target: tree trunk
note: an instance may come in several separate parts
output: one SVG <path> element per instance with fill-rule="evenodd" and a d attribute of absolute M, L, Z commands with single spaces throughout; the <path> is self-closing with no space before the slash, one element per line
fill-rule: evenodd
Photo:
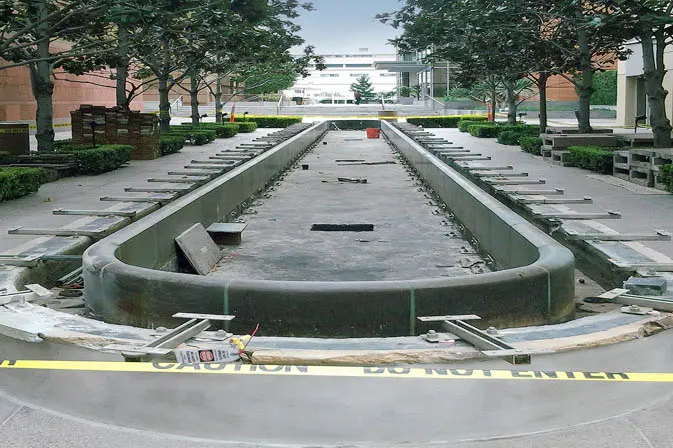
<path fill-rule="evenodd" d="M 31 84 L 32 92 L 37 104 L 36 117 L 36 131 L 37 147 L 38 151 L 48 151 L 52 149 L 54 139 L 53 120 L 53 108 L 52 97 L 54 85 L 51 79 L 51 67 L 49 61 L 40 61 L 29 66 Z M 49 40 L 38 42 L 37 51 L 39 57 L 47 57 L 49 53 Z"/>
<path fill-rule="evenodd" d="M 170 112 L 170 106 L 168 82 L 168 75 L 160 75 L 158 79 L 159 107 L 159 115 L 160 131 L 163 133 L 168 133 L 171 119 Z"/>
<path fill-rule="evenodd" d="M 192 125 L 199 125 L 200 116 L 199 112 L 198 91 L 198 81 L 194 73 L 190 77 L 190 97 L 191 111 Z"/>
<path fill-rule="evenodd" d="M 507 78 L 502 81 L 505 88 L 506 94 L 506 100 L 508 109 L 507 118 L 509 125 L 517 125 L 517 111 L 516 96 L 514 91 L 515 85 L 515 81 L 511 79 Z"/>
<path fill-rule="evenodd" d="M 577 113 L 578 126 L 580 133 L 591 133 L 592 129 L 590 125 L 590 98 L 593 92 L 593 71 L 591 65 L 591 52 L 589 46 L 587 32 L 580 26 L 577 32 L 578 42 L 579 58 L 581 77 L 579 81 L 575 78 L 575 85 L 579 99 L 579 107 Z M 576 15 L 579 22 L 583 20 L 582 12 L 578 9 Z"/>
<path fill-rule="evenodd" d="M 496 120 L 496 110 L 497 106 L 496 95 L 496 89 L 493 87 L 491 91 L 491 96 L 490 100 L 491 106 L 491 120 L 494 124 Z"/>
<path fill-rule="evenodd" d="M 537 80 L 537 84 L 539 95 L 539 122 L 540 134 L 546 133 L 547 121 L 547 102 L 546 91 L 549 74 L 545 72 L 539 72 Z"/>
<path fill-rule="evenodd" d="M 650 124 L 652 128 L 654 140 L 654 147 L 661 148 L 667 148 L 671 147 L 671 124 L 666 115 L 665 100 L 668 92 L 662 86 L 665 73 L 664 59 L 665 39 L 663 29 L 659 28 L 653 36 L 650 30 L 645 31 L 641 36 L 641 44 L 643 52 L 643 59 L 644 75 L 650 115 Z M 656 39 L 656 46 L 652 40 Z"/>
<path fill-rule="evenodd" d="M 223 118 L 222 109 L 223 107 L 221 99 L 222 93 L 221 78 L 220 74 L 217 74 L 215 89 L 215 103 L 216 123 L 223 123 Z"/>
<path fill-rule="evenodd" d="M 117 50 L 118 62 L 116 66 L 116 105 L 128 111 L 129 107 L 129 102 L 127 98 L 126 87 L 128 74 L 127 74 L 129 59 L 128 55 L 129 37 L 128 29 L 125 25 L 120 23 L 118 26 L 118 48 Z"/>

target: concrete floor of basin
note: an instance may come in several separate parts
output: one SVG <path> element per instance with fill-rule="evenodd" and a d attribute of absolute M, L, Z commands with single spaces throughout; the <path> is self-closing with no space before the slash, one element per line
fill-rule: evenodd
<path fill-rule="evenodd" d="M 383 139 L 366 139 L 364 131 L 329 132 L 323 141 L 302 159 L 296 166 L 252 204 L 240 218 L 248 223 L 241 245 L 230 248 L 211 275 L 218 277 L 308 281 L 373 281 L 468 275 L 488 270 L 481 257 L 464 238 L 457 225 L 418 180 L 411 176 Z M 374 231 L 357 232 L 311 231 L 312 224 L 374 224 Z M 339 182 L 338 178 L 367 178 L 367 183 Z M 385 164 L 365 165 L 344 160 L 368 162 L 390 162 Z M 300 164 L 308 164 L 308 170 L 301 169 Z"/>

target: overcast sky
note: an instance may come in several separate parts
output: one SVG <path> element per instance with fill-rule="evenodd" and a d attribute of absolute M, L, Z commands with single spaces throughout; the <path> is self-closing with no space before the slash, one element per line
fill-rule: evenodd
<path fill-rule="evenodd" d="M 399 8 L 403 3 L 398 0 L 311 0 L 316 10 L 309 12 L 303 12 L 297 22 L 302 28 L 300 33 L 306 41 L 305 45 L 313 45 L 318 53 L 357 53 L 360 48 L 369 48 L 372 53 L 395 53 L 394 48 L 387 44 L 388 39 L 394 38 L 398 31 L 375 20 L 374 16 L 379 13 L 393 11 Z"/>

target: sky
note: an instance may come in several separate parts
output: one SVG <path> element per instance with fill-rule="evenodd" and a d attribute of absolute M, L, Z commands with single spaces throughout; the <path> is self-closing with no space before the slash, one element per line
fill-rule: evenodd
<path fill-rule="evenodd" d="M 390 12 L 400 8 L 403 3 L 398 0 L 309 0 L 314 4 L 315 10 L 308 12 L 304 11 L 296 21 L 303 28 L 299 34 L 306 40 L 305 45 L 313 45 L 316 49 L 316 53 L 323 54 L 358 53 L 360 48 L 368 48 L 373 53 L 395 53 L 394 48 L 387 44 L 388 39 L 394 38 L 399 31 L 387 25 L 382 24 L 373 18 L 377 13 Z"/>

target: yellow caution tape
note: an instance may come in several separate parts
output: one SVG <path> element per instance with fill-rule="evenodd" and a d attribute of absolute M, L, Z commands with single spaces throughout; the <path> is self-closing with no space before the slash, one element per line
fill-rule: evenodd
<path fill-rule="evenodd" d="M 673 382 L 673 373 L 648 373 L 589 371 L 496 370 L 480 369 L 430 368 L 406 367 L 361 367 L 258 365 L 225 363 L 187 364 L 168 362 L 135 363 L 119 362 L 85 361 L 29 360 L 1 360 L 0 370 L 45 370 L 103 372 L 168 373 L 203 374 L 299 376 L 378 378 L 398 378 L 460 380 L 502 380 L 624 382 Z"/>

